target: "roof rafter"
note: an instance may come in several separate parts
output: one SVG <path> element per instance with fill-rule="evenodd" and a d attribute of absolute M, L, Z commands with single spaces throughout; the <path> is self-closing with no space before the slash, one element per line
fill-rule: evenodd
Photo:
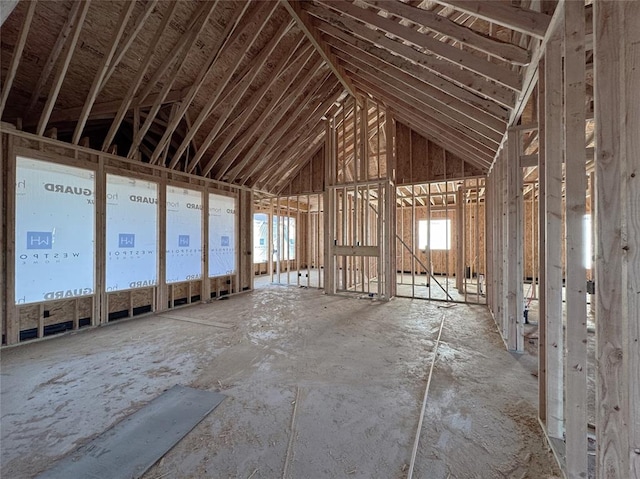
<path fill-rule="evenodd" d="M 348 51 L 346 54 L 338 55 L 343 61 L 365 71 L 372 77 L 376 77 L 385 82 L 398 88 L 402 87 L 403 91 L 419 99 L 431 108 L 437 108 L 443 114 L 471 128 L 475 129 L 478 133 L 499 143 L 502 138 L 507 124 L 469 107 L 453 98 L 442 95 L 438 96 L 430 95 L 430 86 L 419 81 L 401 71 L 390 71 L 382 65 L 373 65 L 359 59 Z"/>
<path fill-rule="evenodd" d="M 132 29 L 125 40 L 122 45 L 120 45 L 111 62 L 98 90 L 99 92 L 104 88 L 114 72 L 116 68 L 122 60 L 135 39 L 144 26 L 148 18 L 153 12 L 159 0 L 151 0 L 146 5 L 143 11 L 136 20 Z"/>
<path fill-rule="evenodd" d="M 318 33 L 313 26 L 307 13 L 301 7 L 299 0 L 280 0 L 299 27 L 304 33 L 317 51 L 325 61 L 329 67 L 350 94 L 354 95 L 354 89 L 351 83 L 333 57 L 327 46 L 324 45 Z"/>
<path fill-rule="evenodd" d="M 262 167 L 266 162 L 266 158 L 260 154 L 266 151 L 275 144 L 286 129 L 290 127 L 295 118 L 307 105 L 314 97 L 327 81 L 330 76 L 322 72 L 322 63 L 320 67 L 304 82 L 281 103 L 280 109 L 272 119 L 269 127 L 265 129 L 254 146 L 247 155 L 250 163 L 253 159 L 253 163 L 250 168 L 232 170 L 229 181 L 234 182 L 240 175 L 244 176 L 242 184 L 245 184 L 248 178 Z M 305 88 L 311 85 L 310 89 L 305 97 Z"/>
<path fill-rule="evenodd" d="M 217 136 L 220 130 L 228 120 L 236 105 L 247 91 L 252 82 L 253 82 L 271 54 L 288 30 L 291 23 L 286 20 L 271 38 L 269 42 L 264 48 L 259 58 L 253 58 L 250 74 L 243 79 L 239 87 L 235 93 L 229 100 L 226 106 L 219 116 L 214 127 L 210 131 L 197 152 L 189 163 L 188 170 L 190 172 L 194 170 L 197 165 Z M 202 171 L 210 171 L 212 167 L 211 162 Z"/>
<path fill-rule="evenodd" d="M 322 21 L 320 28 L 322 32 L 339 41 L 337 45 L 333 39 L 328 42 L 333 46 L 343 49 L 345 45 L 353 48 L 347 52 L 358 56 L 363 61 L 375 61 L 376 65 L 384 68 L 391 67 L 396 71 L 400 71 L 424 83 L 430 89 L 441 92 L 467 105 L 473 109 L 474 114 L 485 114 L 493 117 L 504 123 L 509 117 L 506 109 L 491 100 L 487 100 L 439 76 L 424 68 L 365 41 L 352 36 Z"/>
<path fill-rule="evenodd" d="M 268 183 L 276 177 L 283 180 L 291 175 L 292 171 L 287 161 L 285 152 L 296 145 L 305 146 L 306 142 L 309 137 L 309 131 L 317 128 L 318 124 L 322 122 L 322 117 L 339 96 L 342 93 L 336 84 L 324 101 L 317 106 L 310 112 L 302 111 L 297 119 L 308 118 L 315 119 L 311 121 L 313 126 L 309 127 L 309 122 L 297 121 L 297 127 L 286 133 L 275 146 L 267 155 L 273 166 L 273 173 L 260 181 L 263 185 Z M 261 177 L 266 176 L 262 173 Z M 265 173 L 269 171 L 265 169 Z"/>
<path fill-rule="evenodd" d="M 267 21 L 278 4 L 270 4 L 265 2 L 257 6 L 256 10 L 253 10 L 251 14 L 246 14 L 241 17 L 240 23 L 234 31 L 232 37 L 227 44 L 230 45 L 240 41 L 242 35 L 248 32 L 251 35 L 249 40 L 242 43 L 240 51 L 237 55 L 235 64 L 230 68 L 226 69 L 214 92 L 213 92 L 193 123 L 193 127 L 189 130 L 178 149 L 175 153 L 171 165 L 175 165 L 185 151 L 191 140 L 206 120 L 222 94 L 224 94 L 230 80 L 240 65 L 241 60 L 257 38 L 257 33 Z M 258 21 L 258 25 L 254 24 Z M 249 30 L 253 27 L 253 31 Z"/>
<path fill-rule="evenodd" d="M 490 99 L 508 108 L 512 108 L 515 100 L 515 93 L 508 88 L 492 83 L 482 76 L 470 71 L 461 69 L 448 61 L 422 53 L 412 47 L 391 39 L 382 33 L 374 31 L 362 24 L 333 12 L 326 8 L 305 3 L 305 9 L 315 17 L 334 26 L 348 33 L 353 33 L 364 39 L 408 60 L 415 62 L 456 84 L 486 98 Z"/>
<path fill-rule="evenodd" d="M 244 12 L 248 4 L 244 4 L 244 8 L 237 9 L 227 23 L 224 31 L 220 37 L 216 40 L 216 45 L 211 47 L 209 55 L 195 80 L 189 90 L 179 110 L 176 114 L 173 120 L 168 126 L 149 161 L 152 165 L 156 163 L 164 146 L 169 140 L 184 117 L 189 107 L 204 83 L 206 79 L 210 74 L 223 49 L 223 47 L 229 35 L 235 26 L 237 21 Z"/>
<path fill-rule="evenodd" d="M 400 1 L 378 0 L 363 0 L 368 4 L 423 27 L 470 47 L 504 60 L 519 65 L 527 65 L 531 59 L 531 52 L 517 45 L 484 35 L 434 12 L 404 3 Z"/>
<path fill-rule="evenodd" d="M 471 140 L 484 147 L 494 153 L 499 145 L 499 141 L 492 139 L 487 139 L 471 127 L 439 114 L 439 110 L 426 104 L 419 98 L 403 91 L 400 86 L 391 84 L 380 78 L 375 78 L 370 75 L 365 77 L 361 73 L 354 71 L 354 80 L 362 84 L 371 85 L 375 86 L 379 90 L 385 90 L 399 100 L 401 100 L 408 104 L 412 104 L 417 107 L 418 114 L 423 118 L 429 118 L 437 121 L 442 125 L 447 127 L 455 131 L 464 138 Z M 378 91 L 372 91 L 375 97 Z"/>
<path fill-rule="evenodd" d="M 540 39 L 544 38 L 547 29 L 551 20 L 549 15 L 515 6 L 509 2 L 503 1 L 480 1 L 458 0 L 433 0 L 442 5 L 452 7 L 460 11 L 482 19 Z"/>
<path fill-rule="evenodd" d="M 112 124 L 103 142 L 102 151 L 107 151 L 111 144 L 127 112 L 131 106 L 138 107 L 145 99 L 140 97 L 136 97 L 136 93 L 143 80 L 146 73 L 152 61 L 155 52 L 159 45 L 159 41 L 175 12 L 178 5 L 177 0 L 172 0 L 164 13 L 162 21 L 157 28 L 151 41 L 148 46 L 143 59 L 139 67 L 136 75 L 130 85 L 112 122 Z M 135 98 L 137 103 L 132 103 Z"/>
<path fill-rule="evenodd" d="M 110 63 L 116 51 L 117 46 L 123 34 L 129 19 L 133 12 L 135 5 L 135 1 L 131 1 L 123 6 L 118 22 L 119 27 L 113 34 L 109 47 L 99 66 L 79 117 L 77 125 L 72 138 L 72 143 L 78 144 L 91 110 L 99 93 L 99 89 L 107 72 Z"/>
<path fill-rule="evenodd" d="M 282 162 L 281 168 L 269 175 L 267 181 L 262 181 L 256 185 L 261 189 L 278 192 L 278 193 L 306 166 L 314 155 L 323 147 L 325 135 L 325 127 L 321 119 L 310 132 L 298 144 L 294 151 L 291 151 L 290 156 Z M 280 170 L 285 171 L 284 175 L 280 175 Z M 280 191 L 277 190 L 280 186 Z"/>
<path fill-rule="evenodd" d="M 384 18 L 372 10 L 359 7 L 354 4 L 344 0 L 319 0 L 322 4 L 351 17 L 356 20 L 367 24 L 417 46 L 423 48 L 453 64 L 473 72 L 483 77 L 496 82 L 516 92 L 520 90 L 522 81 L 519 74 L 505 65 L 493 63 L 468 51 L 463 50 L 403 25 L 389 18 Z"/>
<path fill-rule="evenodd" d="M 269 79 L 254 93 L 250 97 L 248 104 L 245 108 L 234 120 L 234 126 L 210 158 L 204 169 L 210 171 L 219 162 L 227 148 L 235 138 L 250 116 L 255 110 L 267 92 L 275 83 L 279 77 L 278 75 L 291 59 L 295 52 L 301 45 L 304 40 L 304 35 L 300 34 L 297 40 L 281 58 L 273 70 L 277 74 L 270 75 Z M 225 161 L 221 166 L 226 171 L 231 163 Z"/>
<path fill-rule="evenodd" d="M 240 155 L 248 146 L 254 135 L 258 133 L 271 113 L 275 110 L 280 101 L 302 72 L 305 66 L 316 54 L 314 49 L 305 49 L 298 58 L 291 63 L 286 70 L 291 70 L 292 74 L 286 74 L 284 84 L 274 91 L 271 99 L 262 111 L 260 115 L 241 135 L 234 143 L 233 147 L 223 153 L 223 163 L 216 173 L 216 178 L 221 179 L 231 167 Z"/>
<path fill-rule="evenodd" d="M 81 5 L 81 2 L 74 2 L 69 12 L 68 16 L 44 65 L 34 89 L 31 95 L 28 106 L 25 111 L 24 116 L 28 118 L 38 102 L 42 93 L 44 87 L 54 69 L 59 57 L 63 50 L 68 37 L 71 32 L 74 25 L 74 21 Z"/>
<path fill-rule="evenodd" d="M 49 94 L 39 120 L 37 128 L 37 134 L 41 136 L 43 135 L 56 102 L 74 52 L 85 19 L 91 2 L 90 0 L 86 0 L 82 5 L 79 11 L 72 22 L 72 26 L 71 35 L 67 42 L 65 55 L 58 67 L 58 69 L 52 83 Z"/>
<path fill-rule="evenodd" d="M 442 124 L 436 119 L 422 115 L 413 105 L 394 97 L 385 91 L 372 84 L 359 79 L 354 79 L 355 85 L 360 85 L 363 91 L 374 91 L 377 96 L 390 106 L 395 111 L 404 113 L 405 118 L 412 118 L 414 123 L 423 125 L 423 131 L 429 132 L 430 138 L 437 134 L 441 139 L 439 144 L 453 151 L 460 151 L 465 153 L 457 153 L 464 155 L 472 155 L 482 162 L 486 169 L 493 159 L 494 151 L 469 139 L 463 138 L 450 128 Z"/>
<path fill-rule="evenodd" d="M 0 101 L 0 118 L 3 111 L 11 89 L 20 61 L 30 28 L 31 23 L 35 12 L 35 7 L 37 2 L 33 0 L 29 5 L 28 9 L 25 15 L 17 41 L 14 47 L 11 61 L 2 90 Z"/>
<path fill-rule="evenodd" d="M 257 139 L 246 153 L 244 153 L 242 160 L 229 171 L 229 182 L 233 182 L 244 169 L 249 165 L 257 151 L 261 148 L 273 129 L 298 97 L 302 93 L 309 83 L 322 68 L 324 63 L 321 58 L 316 57 L 306 74 L 301 78 L 299 78 L 296 85 L 293 90 L 286 92 L 287 96 L 281 101 L 273 102 L 274 106 L 279 109 L 271 119 L 271 124 L 264 128 Z M 280 98 L 285 96 L 283 91 Z"/>
<path fill-rule="evenodd" d="M 189 54 L 191 48 L 195 43 L 207 24 L 209 18 L 215 9 L 217 2 L 203 3 L 200 8 L 193 14 L 191 23 L 195 26 L 185 31 L 179 43 L 183 45 L 176 53 L 175 57 L 171 58 L 171 62 L 173 65 L 169 71 L 169 80 L 165 82 L 160 92 L 159 97 L 151 108 L 149 115 L 140 129 L 136 134 L 127 155 L 128 158 L 133 158 L 136 150 L 154 119 L 164 100 L 177 78 L 178 74 L 182 69 Z M 144 100 L 145 94 L 146 88 L 141 95 Z"/>

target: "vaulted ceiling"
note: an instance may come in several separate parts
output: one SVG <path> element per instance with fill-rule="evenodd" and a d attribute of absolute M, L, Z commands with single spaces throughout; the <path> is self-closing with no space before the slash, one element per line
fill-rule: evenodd
<path fill-rule="evenodd" d="M 106 151 L 179 170 L 247 186 L 268 183 L 275 192 L 282 186 L 276 180 L 286 164 L 295 169 L 315 155 L 325 133 L 325 119 L 339 110 L 346 96 L 369 97 L 392 111 L 396 118 L 441 146 L 486 171 L 500 146 L 508 122 L 519 109 L 533 52 L 548 28 L 551 16 L 534 10 L 549 10 L 537 0 L 481 2 L 457 0 L 417 1 L 383 0 L 243 1 L 213 0 L 194 2 L 146 0 L 31 1 L 21 0 L 0 28 L 2 77 L 1 118 L 23 130 Z"/>

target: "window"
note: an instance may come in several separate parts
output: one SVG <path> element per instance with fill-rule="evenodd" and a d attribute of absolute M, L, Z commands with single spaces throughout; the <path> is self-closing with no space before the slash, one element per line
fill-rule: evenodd
<path fill-rule="evenodd" d="M 158 184 L 148 181 L 107 174 L 106 181 L 107 196 L 106 213 L 107 218 L 106 225 L 106 291 L 114 291 L 153 286 L 157 285 L 157 270 L 158 260 L 157 247 L 158 235 L 157 231 L 158 223 Z"/>
<path fill-rule="evenodd" d="M 255 213 L 253 219 L 253 263 L 266 263 L 268 256 L 268 215 L 264 213 Z"/>
<path fill-rule="evenodd" d="M 209 277 L 212 277 L 235 274 L 236 270 L 236 219 L 235 215 L 236 203 L 236 198 L 209 193 Z"/>
<path fill-rule="evenodd" d="M 17 160 L 16 173 L 15 211 L 16 215 L 15 236 L 15 304 L 23 304 L 89 295 L 94 293 L 95 225 L 95 194 L 94 171 L 31 159 L 18 156 Z"/>
<path fill-rule="evenodd" d="M 590 214 L 585 214 L 583 217 L 583 227 L 582 231 L 583 237 L 583 245 L 584 249 L 583 254 L 583 263 L 586 269 L 591 269 L 592 267 L 592 218 Z"/>
<path fill-rule="evenodd" d="M 202 193 L 198 191 L 171 186 L 167 186 L 166 209 L 166 284 L 202 279 Z"/>
<path fill-rule="evenodd" d="M 451 219 L 436 219 L 434 220 L 419 220 L 418 225 L 418 247 L 421 251 L 427 249 L 428 242 L 431 250 L 449 250 L 451 247 Z M 428 235 L 427 237 L 429 231 L 429 241 L 427 241 Z"/>
<path fill-rule="evenodd" d="M 284 245 L 285 249 L 279 257 L 280 260 L 295 260 L 295 235 L 296 229 L 295 218 L 284 216 L 273 216 L 273 260 L 276 261 L 280 252 L 280 248 Z"/>

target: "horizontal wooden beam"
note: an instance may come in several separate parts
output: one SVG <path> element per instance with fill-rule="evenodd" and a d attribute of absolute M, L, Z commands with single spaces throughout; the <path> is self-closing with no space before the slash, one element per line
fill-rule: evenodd
<path fill-rule="evenodd" d="M 373 65 L 372 60 L 378 65 L 386 65 L 413 77 L 425 84 L 426 89 L 437 90 L 450 98 L 468 104 L 476 118 L 493 117 L 494 121 L 487 121 L 488 126 L 495 125 L 494 120 L 499 120 L 501 124 L 505 124 L 509 116 L 507 109 L 494 101 L 486 99 L 435 74 L 422 66 L 412 62 L 364 40 L 360 39 L 325 22 L 318 22 L 320 30 L 328 36 L 327 41 L 332 47 L 341 49 Z M 353 50 L 344 50 L 345 45 L 351 46 Z M 499 127 L 504 132 L 504 126 Z"/>
<path fill-rule="evenodd" d="M 515 6 L 508 1 L 489 1 L 449 0 L 433 0 L 437 3 L 443 5 L 452 7 L 461 12 L 477 17 L 486 21 L 500 25 L 525 34 L 540 38 L 544 37 L 551 19 L 549 15 Z"/>
<path fill-rule="evenodd" d="M 427 106 L 429 111 L 437 110 L 437 116 L 442 116 L 460 124 L 464 127 L 471 129 L 480 137 L 484 137 L 494 143 L 496 148 L 500 143 L 506 124 L 502 123 L 502 131 L 494 130 L 483 123 L 482 114 L 478 120 L 467 114 L 467 111 L 462 112 L 451 106 L 446 102 L 441 102 L 424 93 L 424 89 L 428 91 L 428 85 L 421 86 L 419 81 L 409 83 L 410 78 L 403 77 L 402 72 L 396 72 L 397 77 L 381 69 L 377 69 L 362 62 L 354 56 L 347 54 L 343 54 L 338 56 L 346 63 L 354 66 L 345 68 L 353 73 L 359 73 L 354 68 L 362 72 L 365 76 L 374 81 L 381 81 L 395 88 L 403 95 L 409 95 Z M 404 81 L 398 79 L 402 77 Z"/>
<path fill-rule="evenodd" d="M 425 54 L 404 43 L 388 38 L 384 33 L 373 30 L 349 18 L 340 15 L 326 8 L 310 4 L 305 4 L 305 10 L 315 17 L 349 34 L 355 34 L 367 41 L 386 49 L 392 53 L 424 67 L 456 84 L 481 96 L 492 100 L 508 108 L 512 108 L 515 101 L 515 93 L 510 89 L 489 81 L 483 76 L 468 70 L 461 69 L 456 65 L 450 62 L 432 55 Z"/>
<path fill-rule="evenodd" d="M 520 90 L 522 82 L 519 73 L 503 63 L 493 63 L 482 57 L 439 40 L 397 22 L 389 18 L 384 18 L 372 10 L 361 8 L 344 0 L 320 0 L 324 6 L 328 6 L 341 13 L 349 16 L 356 20 L 367 24 L 428 51 L 459 67 L 463 68 L 511 89 L 516 92 Z M 357 34 L 368 26 L 359 25 L 352 30 Z"/>
<path fill-rule="evenodd" d="M 517 45 L 510 43 L 482 34 L 463 25 L 457 23 L 442 15 L 400 1 L 378 0 L 363 0 L 367 3 L 396 16 L 448 38 L 493 56 L 518 65 L 524 65 L 530 63 L 531 55 L 529 51 Z"/>

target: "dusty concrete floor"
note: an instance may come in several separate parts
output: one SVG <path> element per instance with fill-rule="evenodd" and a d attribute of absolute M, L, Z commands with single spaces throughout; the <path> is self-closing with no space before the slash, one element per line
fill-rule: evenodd
<path fill-rule="evenodd" d="M 211 304 L 199 305 L 2 351 L 1 416 L 1 477 L 28 478 L 134 411 L 175 383 L 222 391 L 229 397 L 146 474 L 145 479 L 174 478 L 281 478 L 286 466 L 290 478 L 405 478 L 440 319 L 445 314 L 444 329 L 429 394 L 414 478 L 548 478 L 560 475 L 536 421 L 536 360 L 530 355 L 515 356 L 506 352 L 485 307 L 458 305 L 450 308 L 420 300 L 397 299 L 389 303 L 325 296 L 319 290 L 270 285 L 258 291 Z"/>

